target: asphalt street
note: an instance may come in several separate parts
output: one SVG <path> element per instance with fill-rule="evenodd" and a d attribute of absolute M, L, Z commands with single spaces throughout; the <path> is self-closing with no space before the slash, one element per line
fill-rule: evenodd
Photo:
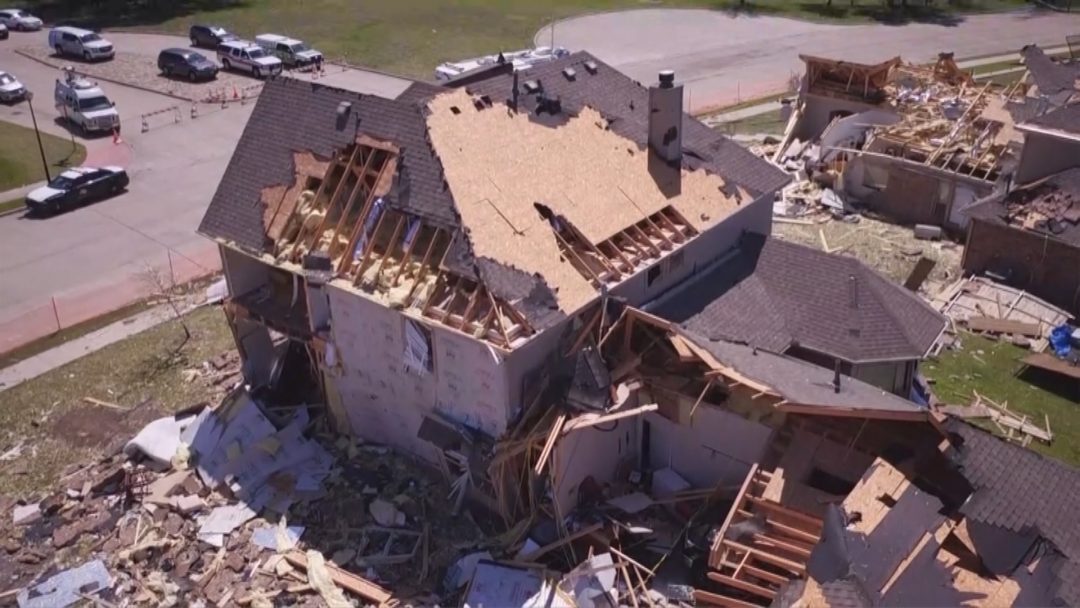
<path fill-rule="evenodd" d="M 736 15 L 710 10 L 644 9 L 582 16 L 554 23 L 554 38 L 549 26 L 542 29 L 534 36 L 536 45 L 556 44 L 572 50 L 586 50 L 643 83 L 652 83 L 661 69 L 674 69 L 677 80 L 685 84 L 685 102 L 689 111 L 702 111 L 782 91 L 803 71 L 799 53 L 862 62 L 877 62 L 899 55 L 910 62 L 933 61 L 940 51 L 954 52 L 958 58 L 986 55 L 1017 50 L 1030 43 L 1053 47 L 1064 45 L 1066 35 L 1080 33 L 1080 15 L 1030 9 L 1011 13 L 965 16 L 950 24 L 915 23 L 902 26 L 880 24 L 862 25 L 829 25 L 776 17 Z"/>
<path fill-rule="evenodd" d="M 196 119 L 191 117 L 191 104 L 163 95 L 108 82 L 99 83 L 115 104 L 122 117 L 122 143 L 116 144 L 111 137 L 74 138 L 88 147 L 87 165 L 118 165 L 126 167 L 132 179 L 127 193 L 53 217 L 33 220 L 22 213 L 0 217 L 0 352 L 55 328 L 57 315 L 65 326 L 119 307 L 155 290 L 147 270 L 152 267 L 163 280 L 192 278 L 217 264 L 216 246 L 195 232 L 255 104 L 199 104 Z M 34 107 L 41 129 L 62 137 L 71 137 L 51 101 L 58 70 L 13 52 L 17 48 L 46 44 L 47 33 L 12 33 L 8 40 L 0 42 L 0 68 L 17 76 L 35 95 Z M 355 70 L 333 72 L 335 84 L 375 94 L 397 95 L 409 82 Z M 144 55 L 151 64 L 161 48 L 187 45 L 187 39 L 169 36 L 106 33 L 119 50 Z M 30 127 L 31 119 L 26 103 L 0 107 L 0 119 Z M 179 107 L 180 123 L 174 122 L 174 114 L 167 111 L 151 120 L 149 132 L 141 132 L 140 115 L 173 106 Z"/>

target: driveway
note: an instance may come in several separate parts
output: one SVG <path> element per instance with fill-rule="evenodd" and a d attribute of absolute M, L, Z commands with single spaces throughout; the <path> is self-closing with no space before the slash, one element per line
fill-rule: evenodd
<path fill-rule="evenodd" d="M 121 144 L 109 137 L 76 139 L 88 147 L 87 165 L 117 164 L 126 167 L 131 177 L 130 189 L 123 195 L 53 217 L 35 220 L 18 213 L 0 218 L 0 286 L 0 352 L 56 330 L 57 320 L 64 327 L 123 306 L 152 292 L 149 267 L 167 284 L 173 276 L 180 282 L 218 268 L 216 245 L 195 233 L 255 103 L 195 104 L 197 116 L 192 118 L 192 104 L 169 96 L 101 80 L 101 86 L 120 112 L 123 128 Z M 63 137 L 71 137 L 52 104 L 53 86 L 59 71 L 13 51 L 35 45 L 46 47 L 46 33 L 12 33 L 8 41 L 0 41 L 0 68 L 15 74 L 35 95 L 34 107 L 41 130 Z M 112 33 L 106 35 L 123 53 L 140 55 L 152 71 L 159 49 L 189 44 L 186 39 L 170 36 Z M 334 82 L 376 94 L 397 95 L 409 81 L 338 68 Z M 0 107 L 0 119 L 30 127 L 31 119 L 26 103 Z M 159 113 L 148 120 L 149 131 L 142 132 L 140 115 L 173 107 L 178 110 Z"/>
<path fill-rule="evenodd" d="M 675 69 L 677 79 L 686 85 L 685 98 L 689 111 L 701 111 L 786 90 L 792 78 L 801 74 L 800 53 L 864 62 L 882 61 L 897 55 L 914 62 L 932 61 L 940 50 L 955 52 L 958 57 L 978 56 L 1016 50 L 1029 43 L 1045 46 L 1063 46 L 1066 35 L 1080 33 L 1080 14 L 1066 14 L 1030 9 L 1011 13 L 967 16 L 955 25 L 922 24 L 894 25 L 828 25 L 767 16 L 735 16 L 719 11 L 683 9 L 642 9 L 585 16 L 559 21 L 554 26 L 554 43 L 572 50 L 586 50 L 643 83 L 652 83 L 661 69 Z M 536 45 L 551 45 L 552 33 L 549 25 L 535 34 Z"/>

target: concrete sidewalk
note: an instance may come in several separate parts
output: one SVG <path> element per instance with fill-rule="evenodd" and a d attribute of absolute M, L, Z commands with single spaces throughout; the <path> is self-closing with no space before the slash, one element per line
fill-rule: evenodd
<path fill-rule="evenodd" d="M 163 304 L 80 337 L 69 341 L 15 364 L 0 370 L 0 392 L 13 387 L 110 345 L 163 323 L 173 318 L 172 308 L 167 304 Z"/>
<path fill-rule="evenodd" d="M 17 199 L 20 199 L 33 190 L 46 185 L 45 180 L 40 182 L 1 192 L 0 193 L 0 202 L 4 202 Z"/>

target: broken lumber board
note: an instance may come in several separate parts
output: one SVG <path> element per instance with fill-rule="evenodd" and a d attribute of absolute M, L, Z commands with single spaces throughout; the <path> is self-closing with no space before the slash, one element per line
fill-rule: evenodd
<path fill-rule="evenodd" d="M 774 590 L 713 571 L 709 571 L 707 575 L 709 579 L 715 582 L 741 590 L 770 600 L 774 598 L 776 594 Z"/>
<path fill-rule="evenodd" d="M 1075 379 L 1080 380 L 1080 365 L 1072 365 L 1067 362 L 1047 353 L 1035 353 L 1025 357 L 1020 361 L 1027 365 L 1064 375 Z"/>
<path fill-rule="evenodd" d="M 1028 323 L 1014 320 L 995 318 L 981 316 L 979 317 L 971 317 L 965 321 L 968 329 L 974 331 L 984 331 L 992 333 L 1005 334 L 1018 334 L 1030 337 L 1040 337 L 1042 332 L 1039 323 Z"/>
<path fill-rule="evenodd" d="M 552 550 L 568 544 L 574 541 L 589 535 L 602 529 L 604 524 L 596 523 L 583 528 L 565 537 L 538 548 L 518 558 L 522 562 L 531 562 Z"/>
<path fill-rule="evenodd" d="M 82 400 L 90 404 L 122 411 L 129 411 L 130 408 L 109 402 L 104 401 L 88 396 L 84 396 Z"/>
<path fill-rule="evenodd" d="M 573 419 L 566 423 L 562 430 L 564 435 L 572 431 L 593 426 L 600 424 L 654 411 L 658 409 L 659 405 L 654 403 L 640 406 L 636 408 L 605 415 L 601 415 L 589 413 L 583 414 Z"/>
<path fill-rule="evenodd" d="M 389 591 L 361 577 L 341 569 L 331 563 L 327 562 L 325 566 L 335 584 L 354 594 L 379 604 L 384 604 L 393 596 Z M 285 554 L 286 560 L 294 566 L 307 570 L 307 558 L 304 553 L 295 550 Z"/>
<path fill-rule="evenodd" d="M 533 470 L 537 476 L 541 474 L 559 437 L 563 430 L 566 422 L 567 414 L 560 414 L 556 419 L 551 429 L 542 451 Z"/>

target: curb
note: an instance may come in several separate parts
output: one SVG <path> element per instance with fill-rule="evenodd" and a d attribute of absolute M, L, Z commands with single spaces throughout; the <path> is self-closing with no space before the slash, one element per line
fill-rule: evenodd
<path fill-rule="evenodd" d="M 93 75 L 92 77 L 96 79 L 145 92 L 161 95 L 189 103 L 199 103 L 189 98 L 174 94 L 160 91 L 155 89 L 122 81 L 112 78 Z M 49 62 L 29 54 L 21 49 L 16 48 L 12 50 L 17 54 L 31 60 L 52 68 L 59 70 L 61 68 Z"/>
<path fill-rule="evenodd" d="M 20 206 L 9 210 L 0 212 L 0 218 L 20 213 L 24 213 L 26 211 L 25 206 Z"/>

